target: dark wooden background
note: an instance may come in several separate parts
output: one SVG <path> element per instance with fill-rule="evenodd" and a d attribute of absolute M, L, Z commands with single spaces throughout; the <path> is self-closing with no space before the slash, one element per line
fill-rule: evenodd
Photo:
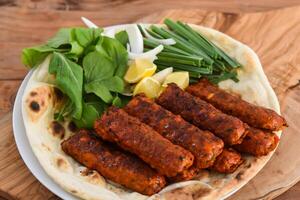
<path fill-rule="evenodd" d="M 11 113 L 16 92 L 27 71 L 22 65 L 19 58 L 21 49 L 25 47 L 43 42 L 52 35 L 59 27 L 78 25 L 80 16 L 85 16 L 91 19 L 101 26 L 133 22 L 148 15 L 161 11 L 169 9 L 200 9 L 218 11 L 225 11 L 231 13 L 258 12 L 298 5 L 300 5 L 300 0 L 208 0 L 190 0 L 186 1 L 154 0 L 149 1 L 145 0 L 85 0 L 81 1 L 77 0 L 0 0 L 0 122 L 1 126 L 0 151 L 5 153 L 0 154 L 0 159 L 4 164 L 0 165 L 0 199 L 14 199 L 14 197 L 9 196 L 5 191 L 9 190 L 21 197 L 27 196 L 23 199 L 58 199 L 39 183 L 24 166 L 23 162 L 17 153 L 12 134 L 11 125 Z M 300 183 L 299 183 L 277 198 L 275 200 L 296 199 L 300 199 Z M 11 170 L 17 169 L 23 170 L 20 177 L 6 176 Z M 27 182 L 23 187 L 15 187 L 15 180 Z"/>

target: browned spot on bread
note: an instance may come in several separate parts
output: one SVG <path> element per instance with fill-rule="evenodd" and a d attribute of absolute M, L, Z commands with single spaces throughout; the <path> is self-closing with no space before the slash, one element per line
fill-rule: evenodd
<path fill-rule="evenodd" d="M 78 193 L 76 190 L 71 190 L 70 192 L 75 194 Z"/>
<path fill-rule="evenodd" d="M 33 91 L 31 93 L 30 91 L 30 96 L 32 96 L 33 97 L 37 95 L 37 92 Z"/>
<path fill-rule="evenodd" d="M 168 192 L 164 195 L 165 199 L 179 200 L 184 199 L 200 199 L 208 195 L 211 191 L 211 189 L 206 187 L 204 187 L 201 185 L 190 185 L 184 187 L 175 189 L 169 192 Z"/>
<path fill-rule="evenodd" d="M 38 112 L 40 109 L 40 105 L 37 103 L 39 102 L 33 101 L 30 103 L 30 109 L 35 112 Z"/>
<path fill-rule="evenodd" d="M 251 163 L 249 163 L 246 167 L 246 168 L 250 168 L 251 167 Z"/>
<path fill-rule="evenodd" d="M 211 191 L 211 189 L 207 188 L 201 188 L 192 193 L 193 200 L 194 199 L 200 199 L 200 198 L 205 196 L 209 194 Z"/>
<path fill-rule="evenodd" d="M 53 135 L 53 136 L 58 137 L 61 139 L 63 139 L 65 135 L 65 129 L 58 121 L 55 121 L 51 122 L 50 126 L 50 130 Z"/>
<path fill-rule="evenodd" d="M 238 181 L 242 180 L 242 177 L 244 173 L 244 171 L 239 172 L 236 176 L 236 178 Z"/>
<path fill-rule="evenodd" d="M 68 129 L 72 132 L 76 132 L 78 129 L 74 122 L 70 122 L 68 125 Z"/>
<path fill-rule="evenodd" d="M 94 174 L 94 171 L 87 168 L 85 169 L 79 172 L 82 174 L 80 175 L 87 176 Z"/>
<path fill-rule="evenodd" d="M 50 147 L 49 147 L 43 143 L 42 144 L 43 148 L 44 147 L 49 151 L 51 151 Z"/>
<path fill-rule="evenodd" d="M 62 92 L 60 92 L 62 91 L 57 88 L 54 88 L 54 92 L 55 96 L 58 101 L 62 100 L 64 96 Z"/>
<path fill-rule="evenodd" d="M 57 168 L 61 168 L 67 165 L 66 161 L 61 158 L 57 158 L 56 163 L 56 165 L 59 167 Z"/>

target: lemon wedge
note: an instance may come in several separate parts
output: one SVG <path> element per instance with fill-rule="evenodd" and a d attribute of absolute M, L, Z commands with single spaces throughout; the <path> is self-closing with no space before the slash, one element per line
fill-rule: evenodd
<path fill-rule="evenodd" d="M 178 84 L 176 85 L 182 89 L 185 89 L 189 84 L 189 73 L 187 72 L 174 72 L 170 74 L 166 77 L 166 78 L 162 86 L 166 88 L 169 83 L 173 83 Z"/>
<path fill-rule="evenodd" d="M 134 61 L 130 63 L 129 67 L 124 77 L 124 80 L 129 83 L 135 83 L 139 82 L 143 78 L 152 76 L 155 72 L 157 68 L 157 66 L 147 59 L 135 59 Z"/>
<path fill-rule="evenodd" d="M 147 78 L 144 78 L 138 83 L 134 89 L 133 94 L 134 95 L 141 94 L 139 93 L 144 93 L 147 97 L 152 98 L 156 98 L 158 95 L 160 91 L 161 87 L 160 83 L 156 80 L 150 77 L 145 77 Z"/>

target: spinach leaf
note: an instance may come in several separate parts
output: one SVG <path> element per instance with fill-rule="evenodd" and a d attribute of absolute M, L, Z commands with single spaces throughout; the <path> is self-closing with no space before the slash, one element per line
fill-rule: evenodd
<path fill-rule="evenodd" d="M 63 54 L 55 52 L 54 52 L 49 65 L 49 73 L 51 74 L 55 74 L 56 78 L 55 81 L 58 88 L 69 97 L 74 104 L 74 109 L 73 116 L 76 120 L 81 118 L 82 110 L 82 98 L 83 76 L 83 71 L 81 67 L 74 62 L 73 62 L 66 58 Z"/>
<path fill-rule="evenodd" d="M 109 90 L 106 86 L 101 83 L 101 81 L 94 81 L 87 84 L 86 83 L 84 88 L 87 93 L 93 93 L 102 99 L 104 102 L 109 103 L 113 100 L 113 96 L 111 94 Z"/>
<path fill-rule="evenodd" d="M 104 102 L 109 103 L 114 99 L 110 91 L 117 92 L 122 92 L 124 88 L 124 84 L 123 80 L 119 77 L 113 75 L 115 68 L 114 62 L 110 58 L 103 54 L 96 51 L 94 51 L 85 56 L 83 60 L 83 65 L 85 80 L 85 84 L 84 88 L 86 93 L 93 93 L 100 97 Z"/>
<path fill-rule="evenodd" d="M 78 128 L 93 128 L 94 121 L 99 117 L 99 113 L 95 107 L 91 104 L 87 103 L 83 103 L 82 110 L 83 110 L 81 118 L 79 120 L 77 119 L 73 119 L 74 122 Z"/>
<path fill-rule="evenodd" d="M 107 53 L 111 58 L 114 63 L 116 69 L 114 74 L 117 76 L 122 77 L 123 77 L 127 69 L 128 54 L 127 51 L 118 40 L 107 37 L 105 37 L 103 38 L 102 47 Z"/>
<path fill-rule="evenodd" d="M 54 48 L 58 48 L 60 46 L 64 44 L 68 44 L 70 41 L 71 28 L 63 28 L 58 31 L 58 32 L 54 37 L 49 40 L 48 39 L 47 45 Z"/>
<path fill-rule="evenodd" d="M 113 77 L 105 79 L 101 81 L 100 80 L 101 84 L 102 84 L 106 87 L 107 87 L 109 91 L 122 93 L 124 90 L 124 82 L 121 78 L 117 76 L 113 76 Z"/>
<path fill-rule="evenodd" d="M 34 47 L 28 48 L 26 48 L 22 50 L 22 54 L 21 59 L 23 64 L 28 67 L 30 68 L 34 67 L 42 62 L 54 49 L 46 45 L 43 45 Z"/>
<path fill-rule="evenodd" d="M 124 88 L 124 83 L 122 79 L 119 77 L 115 76 L 102 80 L 96 80 L 89 83 L 85 84 L 85 91 L 88 93 L 93 93 L 97 95 L 99 97 L 105 102 L 108 103 L 112 102 L 113 98 L 112 94 L 109 92 L 123 92 Z"/>
<path fill-rule="evenodd" d="M 120 108 L 122 106 L 122 102 L 120 98 L 119 99 L 118 95 L 116 95 L 112 102 L 112 106 L 113 105 Z"/>
<path fill-rule="evenodd" d="M 113 76 L 114 71 L 115 67 L 112 60 L 108 57 L 96 51 L 90 53 L 84 57 L 83 62 L 84 75 L 87 83 L 97 80 L 102 80 Z"/>
<path fill-rule="evenodd" d="M 69 53 L 72 54 L 76 55 L 77 56 L 81 55 L 84 50 L 84 48 L 76 41 L 72 41 L 71 43 L 70 41 L 71 47 L 71 49 Z"/>
<path fill-rule="evenodd" d="M 84 101 L 91 105 L 93 105 L 95 107 L 99 114 L 100 115 L 106 110 L 109 105 L 107 104 L 100 98 L 94 94 L 90 93 L 92 94 L 85 94 L 84 97 Z"/>
<path fill-rule="evenodd" d="M 116 34 L 115 35 L 115 39 L 116 39 L 126 48 L 127 43 L 129 43 L 129 40 L 128 35 L 126 31 L 121 31 Z"/>
<path fill-rule="evenodd" d="M 68 97 L 64 96 L 64 98 L 66 98 L 63 105 L 59 108 L 58 109 L 58 113 L 57 111 L 54 115 L 54 119 L 58 121 L 62 121 L 66 118 L 64 117 L 69 117 L 72 113 L 74 109 L 74 104 Z"/>
<path fill-rule="evenodd" d="M 75 36 L 76 41 L 82 46 L 85 47 L 92 43 L 94 39 L 94 33 L 93 29 L 81 28 L 76 28 L 74 29 L 73 29 Z"/>

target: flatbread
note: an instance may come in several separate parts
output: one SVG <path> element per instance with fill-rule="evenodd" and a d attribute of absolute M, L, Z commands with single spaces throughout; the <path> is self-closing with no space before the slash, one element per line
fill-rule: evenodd
<path fill-rule="evenodd" d="M 53 116 L 55 109 L 61 105 L 63 100 L 59 92 L 53 86 L 53 77 L 47 74 L 50 57 L 48 57 L 39 67 L 35 69 L 26 87 L 22 100 L 22 113 L 27 135 L 34 153 L 42 166 L 48 175 L 63 188 L 74 195 L 83 199 L 101 200 L 120 199 L 132 199 L 136 200 L 153 199 L 223 199 L 231 195 L 243 186 L 259 172 L 272 156 L 274 151 L 263 157 L 257 158 L 250 156 L 245 157 L 246 162 L 232 174 L 226 175 L 204 170 L 198 174 L 197 180 L 183 182 L 170 185 L 165 188 L 159 193 L 151 197 L 146 196 L 129 190 L 119 185 L 104 179 L 100 174 L 95 171 L 86 169 L 63 152 L 60 145 L 61 141 L 71 136 L 74 132 L 74 128 L 70 122 L 66 121 L 62 123 L 54 121 Z M 231 80 L 227 80 L 220 83 L 219 86 L 227 91 L 236 93 L 240 95 L 242 99 L 255 104 L 267 107 L 274 110 L 280 114 L 280 108 L 277 98 L 264 73 L 260 61 L 254 51 L 247 46 L 222 33 L 212 29 L 195 25 L 190 25 L 196 30 L 202 33 L 223 50 L 232 57 L 238 60 L 244 66 L 238 72 L 238 77 L 240 80 L 237 84 Z M 275 133 L 280 137 L 282 132 Z"/>

